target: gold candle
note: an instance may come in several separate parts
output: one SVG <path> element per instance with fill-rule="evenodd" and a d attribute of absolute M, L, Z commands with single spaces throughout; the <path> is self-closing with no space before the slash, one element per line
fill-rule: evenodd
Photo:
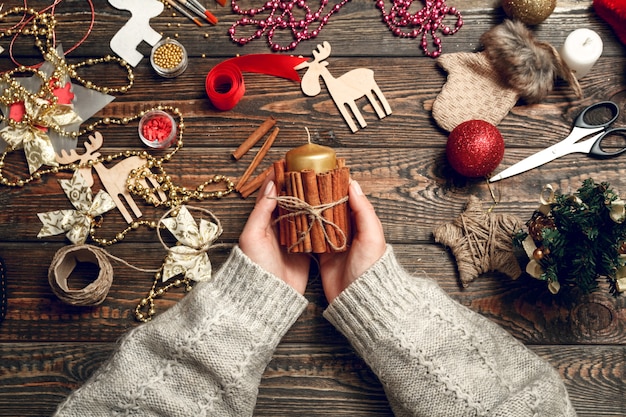
<path fill-rule="evenodd" d="M 318 174 L 330 171 L 336 168 L 336 153 L 332 148 L 325 146 L 314 144 L 310 142 L 310 136 L 308 136 L 308 143 L 288 151 L 285 157 L 287 172 L 294 171 L 312 170 Z"/>

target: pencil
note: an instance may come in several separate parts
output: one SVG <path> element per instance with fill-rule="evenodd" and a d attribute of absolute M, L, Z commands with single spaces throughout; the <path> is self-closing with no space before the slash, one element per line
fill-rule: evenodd
<path fill-rule="evenodd" d="M 214 25 L 216 25 L 218 21 L 218 19 L 210 12 L 197 0 L 189 0 L 192 4 L 198 8 L 206 17 L 208 21 Z"/>
<path fill-rule="evenodd" d="M 202 22 L 196 17 L 193 16 L 182 7 L 180 6 L 172 0 L 165 0 L 168 4 L 174 8 L 184 16 L 185 16 L 191 20 L 197 25 L 201 27 L 203 26 Z"/>

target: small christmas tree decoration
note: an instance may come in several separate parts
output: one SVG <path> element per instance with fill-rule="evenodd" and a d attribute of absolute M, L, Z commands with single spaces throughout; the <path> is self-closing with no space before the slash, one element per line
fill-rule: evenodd
<path fill-rule="evenodd" d="M 523 225 L 523 221 L 513 215 L 499 214 L 484 210 L 478 197 L 472 196 L 467 204 L 465 211 L 452 222 L 438 226 L 433 233 L 436 242 L 444 244 L 450 248 L 456 260 L 462 286 L 466 287 L 482 273 L 494 271 L 502 272 L 513 279 L 517 279 L 522 273 L 514 253 L 511 239 L 514 233 Z"/>
<path fill-rule="evenodd" d="M 547 282 L 548 288 L 554 295 L 564 288 L 577 288 L 586 294 L 597 289 L 600 276 L 608 279 L 611 293 L 620 293 L 626 290 L 626 215 L 625 202 L 604 182 L 597 184 L 591 179 L 586 179 L 576 193 L 569 195 L 555 193 L 550 186 L 546 187 L 548 196 L 542 195 L 542 204 L 526 223 L 526 230 L 520 230 L 514 235 L 513 242 L 518 247 L 523 248 L 529 260 L 526 267 L 526 272 L 533 277 Z"/>
<path fill-rule="evenodd" d="M 502 6 L 504 11 L 510 18 L 519 20 L 524 23 L 530 25 L 536 25 L 542 22 L 548 18 L 554 10 L 556 6 L 556 0 L 502 0 Z"/>
<path fill-rule="evenodd" d="M 504 153 L 504 141 L 499 131 L 494 125 L 482 120 L 470 120 L 462 123 L 452 130 L 448 138 L 446 149 L 447 158 L 452 168 L 460 174 L 468 177 L 475 178 L 485 177 L 495 170 L 502 160 Z"/>

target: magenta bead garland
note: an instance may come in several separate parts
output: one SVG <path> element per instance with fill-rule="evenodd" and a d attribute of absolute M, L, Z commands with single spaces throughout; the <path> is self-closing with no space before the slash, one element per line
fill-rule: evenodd
<path fill-rule="evenodd" d="M 302 41 L 317 37 L 322 28 L 326 25 L 333 14 L 339 12 L 349 0 L 343 0 L 329 7 L 328 0 L 320 0 L 318 8 L 312 9 L 306 0 L 294 0 L 288 1 L 270 0 L 257 8 L 243 9 L 237 4 L 237 0 L 231 0 L 232 11 L 242 17 L 229 28 L 229 35 L 234 42 L 244 45 L 265 35 L 272 52 L 281 52 L 293 50 Z M 414 13 L 409 12 L 414 0 L 393 0 L 390 10 L 386 11 L 385 0 L 376 0 L 376 7 L 380 9 L 383 21 L 394 35 L 403 38 L 421 38 L 420 46 L 425 54 L 434 58 L 438 57 L 442 50 L 440 33 L 446 36 L 455 34 L 463 25 L 462 16 L 456 8 L 447 6 L 445 0 L 426 0 L 422 9 Z M 285 44 L 275 42 L 274 37 L 282 32 L 289 33 L 292 40 Z M 238 36 L 238 30 L 246 27 L 254 28 L 249 36 Z M 457 17 L 454 26 L 444 24 L 444 19 L 449 16 Z"/>

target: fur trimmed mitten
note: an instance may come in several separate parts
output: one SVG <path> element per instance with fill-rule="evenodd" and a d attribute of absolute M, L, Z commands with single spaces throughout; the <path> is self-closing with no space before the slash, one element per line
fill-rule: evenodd
<path fill-rule="evenodd" d="M 433 116 L 440 127 L 448 131 L 452 130 L 459 124 L 467 120 L 480 119 L 496 125 L 504 118 L 520 98 L 529 103 L 538 103 L 553 89 L 555 78 L 560 77 L 566 80 L 573 88 L 578 98 L 583 96 L 577 80 L 555 48 L 548 43 L 536 40 L 533 34 L 522 22 L 508 20 L 484 33 L 480 40 L 485 49 L 477 53 L 459 53 L 443 55 L 437 60 L 441 67 L 448 72 L 448 79 L 441 92 L 435 100 L 432 107 Z"/>

